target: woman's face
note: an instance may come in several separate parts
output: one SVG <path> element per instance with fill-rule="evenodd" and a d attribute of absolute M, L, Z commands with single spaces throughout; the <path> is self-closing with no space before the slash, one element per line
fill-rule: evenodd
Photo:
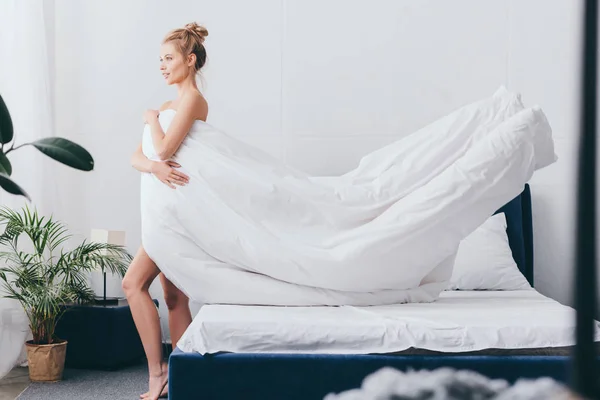
<path fill-rule="evenodd" d="M 189 73 L 189 68 L 186 63 L 183 56 L 175 45 L 171 42 L 168 42 L 161 45 L 160 52 L 160 70 L 167 84 L 170 85 L 183 81 Z"/>

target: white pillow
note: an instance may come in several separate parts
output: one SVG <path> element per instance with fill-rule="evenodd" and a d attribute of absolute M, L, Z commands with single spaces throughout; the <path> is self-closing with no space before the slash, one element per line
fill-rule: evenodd
<path fill-rule="evenodd" d="M 513 258 L 506 231 L 507 225 L 504 213 L 498 213 L 490 218 L 462 241 L 459 246 L 450 283 L 447 290 L 516 290 L 531 289 L 530 285 L 519 269 Z"/>

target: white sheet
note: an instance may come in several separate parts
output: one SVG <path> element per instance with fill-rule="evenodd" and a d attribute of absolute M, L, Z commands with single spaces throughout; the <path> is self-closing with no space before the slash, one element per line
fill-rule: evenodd
<path fill-rule="evenodd" d="M 299 353 L 358 354 L 395 352 L 415 348 L 446 352 L 459 352 L 489 349 L 514 349 L 570 346 L 574 344 L 574 310 L 542 295 L 534 289 L 514 291 L 460 291 L 442 292 L 437 302 L 361 307 L 344 306 L 338 307 L 285 307 L 263 306 L 211 305 L 203 306 L 177 345 L 184 352 L 214 353 L 219 352 L 258 353 Z M 595 338 L 600 342 L 600 333 Z"/>
<path fill-rule="evenodd" d="M 452 271 L 453 259 L 460 241 L 481 224 L 497 209 L 520 193 L 534 171 L 552 163 L 556 160 L 549 123 L 539 107 L 524 109 L 518 95 L 501 89 L 493 96 L 466 106 L 412 134 L 365 156 L 354 170 L 337 177 L 311 177 L 201 121 L 194 124 L 174 158 L 190 178 L 189 185 L 172 190 L 150 174 L 143 174 L 141 190 L 142 240 L 144 248 L 168 279 L 194 300 L 203 303 L 298 305 L 368 305 L 434 301 L 447 284 Z M 147 125 L 143 137 L 143 151 L 150 159 L 157 159 L 150 130 Z M 161 113 L 159 121 L 165 132 L 178 115 L 173 109 Z"/>

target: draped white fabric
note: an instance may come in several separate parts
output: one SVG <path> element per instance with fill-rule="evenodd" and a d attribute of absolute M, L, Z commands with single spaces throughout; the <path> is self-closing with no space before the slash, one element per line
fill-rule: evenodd
<path fill-rule="evenodd" d="M 44 137 L 53 136 L 52 85 L 51 77 L 52 26 L 47 24 L 53 2 L 38 0 L 1 0 L 0 5 L 0 92 L 12 117 L 15 133 L 15 142 L 17 146 Z M 31 206 L 35 206 L 41 214 L 49 214 L 55 209 L 57 196 L 56 182 L 54 181 L 52 161 L 48 159 L 31 146 L 27 146 L 10 153 L 8 157 L 13 167 L 13 179 L 28 192 L 32 200 Z M 0 377 L 6 375 L 14 366 L 26 361 L 24 343 L 30 334 L 26 316 L 18 301 L 4 298 L 5 289 L 0 286 Z M 0 204 L 18 209 L 27 202 L 23 197 L 11 195 L 0 189 Z"/>
<path fill-rule="evenodd" d="M 363 157 L 356 168 L 342 176 L 330 177 L 309 176 L 201 121 L 195 123 L 174 158 L 190 178 L 190 183 L 173 191 L 151 174 L 143 174 L 141 187 L 142 239 L 146 251 L 168 278 L 194 300 L 205 303 L 296 305 L 369 305 L 393 303 L 433 301 L 447 285 L 458 244 L 498 208 L 519 194 L 534 172 L 556 161 L 550 126 L 540 107 L 525 108 L 518 95 L 501 88 L 492 96 L 464 107 L 410 135 Z M 156 158 L 150 130 L 146 125 L 143 136 L 143 151 L 150 158 Z M 165 110 L 160 116 L 160 122 L 167 135 L 169 125 L 177 115 L 176 110 Z"/>

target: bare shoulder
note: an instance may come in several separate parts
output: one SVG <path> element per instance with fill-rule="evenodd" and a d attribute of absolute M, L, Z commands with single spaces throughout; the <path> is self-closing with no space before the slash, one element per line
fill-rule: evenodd
<path fill-rule="evenodd" d="M 208 104 L 204 96 L 199 92 L 195 91 L 188 94 L 189 98 L 188 99 L 190 107 L 193 111 L 194 117 L 197 119 L 206 120 L 208 112 Z"/>

